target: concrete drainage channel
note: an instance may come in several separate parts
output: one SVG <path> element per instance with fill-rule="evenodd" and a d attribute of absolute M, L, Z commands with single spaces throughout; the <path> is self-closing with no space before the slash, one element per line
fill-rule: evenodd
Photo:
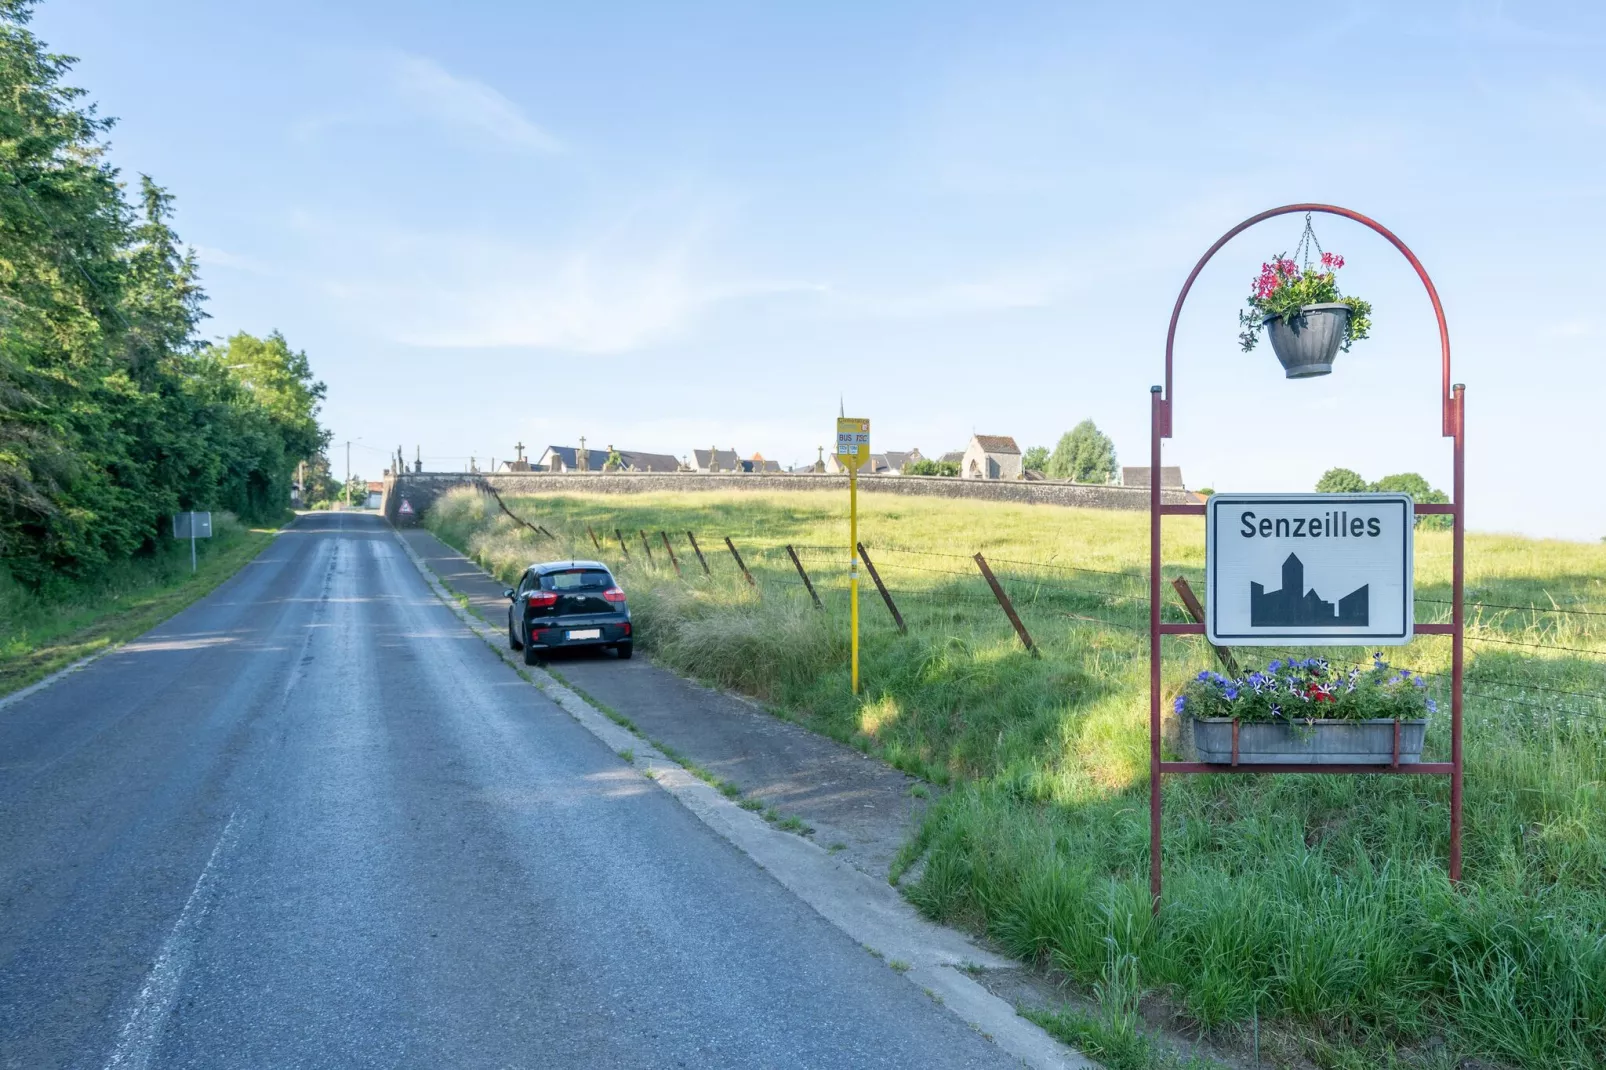
<path fill-rule="evenodd" d="M 485 641 L 501 658 L 613 751 L 677 800 L 714 831 L 742 851 L 791 892 L 872 953 L 895 965 L 904 977 L 988 1039 L 1029 1067 L 1059 1070 L 1097 1070 L 1098 1064 L 1061 1044 L 972 977 L 966 971 L 1012 970 L 1019 964 L 980 948 L 964 935 L 925 920 L 891 886 L 857 870 L 806 839 L 777 829 L 686 769 L 542 669 L 526 667 L 514 660 L 501 630 L 484 622 L 462 605 L 403 537 L 394 537 L 433 591 L 469 629 Z"/>

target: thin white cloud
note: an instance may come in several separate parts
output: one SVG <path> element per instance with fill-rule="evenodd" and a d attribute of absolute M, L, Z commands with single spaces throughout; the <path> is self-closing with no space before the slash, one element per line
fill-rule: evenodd
<path fill-rule="evenodd" d="M 731 278 L 711 265 L 702 220 L 682 204 L 667 204 L 652 212 L 639 206 L 594 238 L 555 247 L 480 233 L 387 230 L 354 234 L 349 226 L 303 218 L 301 228 L 330 242 L 330 258 L 340 266 L 321 288 L 368 329 L 406 345 L 451 348 L 528 348 L 591 354 L 631 352 L 680 338 L 716 306 L 767 295 L 817 291 L 816 284 Z"/>
<path fill-rule="evenodd" d="M 203 244 L 196 244 L 191 247 L 200 263 L 207 267 L 218 267 L 234 269 L 256 274 L 269 274 L 272 269 L 262 261 L 252 257 L 246 256 Z"/>
<path fill-rule="evenodd" d="M 498 90 L 481 81 L 453 74 L 432 59 L 410 54 L 396 54 L 391 61 L 392 85 L 399 98 L 416 112 L 452 128 L 483 136 L 512 148 L 546 154 L 560 153 L 565 148 L 559 140 L 527 117 L 518 105 Z"/>

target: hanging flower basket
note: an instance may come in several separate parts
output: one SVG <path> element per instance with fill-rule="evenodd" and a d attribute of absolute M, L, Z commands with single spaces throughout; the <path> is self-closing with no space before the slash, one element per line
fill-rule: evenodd
<path fill-rule="evenodd" d="M 1345 346 L 1352 311 L 1349 305 L 1341 303 L 1306 304 L 1293 312 L 1265 317 L 1262 322 L 1273 350 L 1283 367 L 1288 378 L 1300 378 L 1330 374 L 1333 360 L 1341 346 Z"/>
<path fill-rule="evenodd" d="M 1226 764 L 1412 764 L 1420 762 L 1428 719 L 1436 710 L 1435 701 L 1426 695 L 1426 680 L 1408 669 L 1392 669 L 1377 653 L 1370 667 L 1335 672 L 1324 658 L 1275 660 L 1265 669 L 1236 679 L 1202 671 L 1174 701 L 1175 713 L 1191 719 L 1194 747 L 1200 762 Z"/>
<path fill-rule="evenodd" d="M 1239 312 L 1241 346 L 1247 352 L 1254 348 L 1264 327 L 1288 378 L 1305 378 L 1328 374 L 1338 351 L 1348 352 L 1352 342 L 1369 337 L 1371 304 L 1361 299 L 1340 294 L 1336 273 L 1344 267 L 1344 257 L 1320 249 L 1308 220 L 1294 259 L 1281 254 L 1264 264 L 1252 287 L 1246 310 Z M 1320 258 L 1315 264 L 1307 258 L 1313 245 Z"/>

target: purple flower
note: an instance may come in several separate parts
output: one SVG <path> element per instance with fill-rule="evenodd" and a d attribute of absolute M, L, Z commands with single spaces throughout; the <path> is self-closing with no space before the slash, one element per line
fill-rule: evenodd
<path fill-rule="evenodd" d="M 1428 713 L 1437 713 L 1437 705 L 1433 699 L 1430 698 L 1426 700 L 1426 708 Z"/>
<path fill-rule="evenodd" d="M 1230 701 L 1234 700 L 1238 697 L 1239 691 L 1235 688 L 1230 686 L 1225 689 L 1225 698 Z"/>
<path fill-rule="evenodd" d="M 1196 679 L 1201 682 L 1207 681 L 1210 677 L 1209 671 L 1205 670 L 1201 670 L 1197 675 Z"/>
<path fill-rule="evenodd" d="M 1178 696 L 1174 702 L 1174 712 L 1179 714 L 1184 713 L 1186 701 L 1184 696 Z"/>

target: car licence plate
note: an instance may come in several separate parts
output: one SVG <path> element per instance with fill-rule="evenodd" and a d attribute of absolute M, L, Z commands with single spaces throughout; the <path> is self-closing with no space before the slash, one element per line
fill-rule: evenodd
<path fill-rule="evenodd" d="M 569 630 L 566 635 L 569 640 L 595 639 L 600 638 L 600 629 L 594 628 L 590 629 Z"/>

